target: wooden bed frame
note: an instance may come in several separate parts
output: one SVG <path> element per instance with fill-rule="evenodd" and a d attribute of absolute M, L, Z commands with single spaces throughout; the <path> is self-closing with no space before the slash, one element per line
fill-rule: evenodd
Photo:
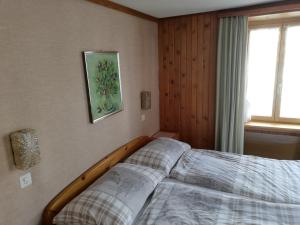
<path fill-rule="evenodd" d="M 77 178 L 70 184 L 66 187 L 48 204 L 43 213 L 43 217 L 42 222 L 43 225 L 55 225 L 52 223 L 53 219 L 64 206 L 84 190 L 97 179 L 115 165 L 119 162 L 125 159 L 140 148 L 148 143 L 154 139 L 147 136 L 141 136 L 120 147 L 110 154 L 91 167 Z"/>

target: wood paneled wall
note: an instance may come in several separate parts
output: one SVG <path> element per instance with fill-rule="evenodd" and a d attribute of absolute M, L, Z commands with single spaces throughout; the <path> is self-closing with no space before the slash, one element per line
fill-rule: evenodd
<path fill-rule="evenodd" d="M 182 140 L 190 143 L 193 147 L 214 149 L 215 109 L 216 69 L 217 33 L 217 13 L 208 13 L 202 14 L 170 18 L 160 20 L 159 25 L 159 44 L 160 108 L 160 124 L 161 130 L 172 131 L 179 131 Z"/>

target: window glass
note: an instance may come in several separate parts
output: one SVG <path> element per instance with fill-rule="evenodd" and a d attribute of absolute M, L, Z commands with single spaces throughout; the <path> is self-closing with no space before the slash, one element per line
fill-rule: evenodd
<path fill-rule="evenodd" d="M 279 43 L 280 28 L 265 28 L 261 29 L 250 30 L 249 42 L 248 69 L 248 73 L 247 96 L 249 103 L 250 101 L 251 112 L 253 116 L 258 116 L 271 117 L 273 110 L 273 99 L 277 65 L 277 55 Z"/>
<path fill-rule="evenodd" d="M 281 100 L 280 113 L 280 117 L 291 118 L 296 118 L 300 119 L 300 26 L 292 26 L 287 28 L 286 35 L 285 52 L 283 68 L 283 74 Z"/>

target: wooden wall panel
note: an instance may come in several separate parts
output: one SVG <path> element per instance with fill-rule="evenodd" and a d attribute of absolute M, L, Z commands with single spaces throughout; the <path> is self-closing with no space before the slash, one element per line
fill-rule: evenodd
<path fill-rule="evenodd" d="M 179 132 L 182 140 L 190 143 L 193 147 L 214 149 L 215 104 L 216 69 L 217 31 L 217 13 L 208 13 L 202 14 L 163 19 L 159 23 L 159 37 L 160 83 L 160 125 L 162 130 Z"/>

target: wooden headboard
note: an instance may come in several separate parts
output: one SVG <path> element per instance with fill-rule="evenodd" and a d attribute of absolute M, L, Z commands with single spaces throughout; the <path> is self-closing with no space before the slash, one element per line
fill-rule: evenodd
<path fill-rule="evenodd" d="M 66 187 L 48 204 L 43 213 L 43 225 L 53 225 L 52 220 L 64 206 L 84 190 L 97 179 L 115 165 L 119 162 L 125 159 L 137 150 L 151 141 L 153 138 L 146 136 L 141 136 L 120 147 L 94 165 L 82 174 Z"/>

